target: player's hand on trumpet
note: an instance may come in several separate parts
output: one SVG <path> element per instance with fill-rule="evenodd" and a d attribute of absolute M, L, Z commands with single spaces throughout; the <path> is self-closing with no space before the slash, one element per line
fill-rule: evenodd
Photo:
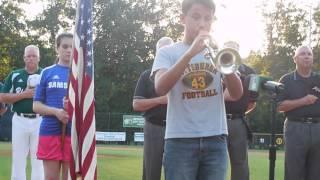
<path fill-rule="evenodd" d="M 202 30 L 200 30 L 197 36 L 194 40 L 187 52 L 190 57 L 192 57 L 204 50 L 203 49 L 207 47 L 211 38 L 211 36 L 209 32 Z"/>

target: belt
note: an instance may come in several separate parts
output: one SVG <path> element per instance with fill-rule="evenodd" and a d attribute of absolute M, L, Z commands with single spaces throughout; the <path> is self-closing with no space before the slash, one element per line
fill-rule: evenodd
<path fill-rule="evenodd" d="M 243 114 L 226 114 L 227 119 L 230 120 L 236 119 L 240 119 L 241 118 L 242 119 L 246 116 Z"/>
<path fill-rule="evenodd" d="M 23 117 L 33 119 L 38 117 L 38 115 L 34 113 L 23 113 L 17 112 L 17 115 Z"/>
<path fill-rule="evenodd" d="M 289 122 L 290 121 L 296 122 L 307 123 L 311 123 L 309 124 L 314 123 L 320 123 L 320 117 L 297 117 L 295 118 L 287 118 Z"/>

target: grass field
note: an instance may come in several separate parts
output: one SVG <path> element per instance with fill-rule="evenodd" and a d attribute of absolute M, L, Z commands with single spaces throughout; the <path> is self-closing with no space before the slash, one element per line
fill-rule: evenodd
<path fill-rule="evenodd" d="M 97 145 L 98 155 L 98 180 L 141 180 L 142 153 L 142 146 L 121 146 L 101 145 Z M 249 156 L 250 170 L 250 180 L 269 180 L 269 166 L 268 151 L 262 150 L 250 150 Z M 0 142 L 0 162 L 1 166 L 0 171 L 0 180 L 9 180 L 11 172 L 11 143 L 6 143 Z M 283 180 L 283 161 L 284 157 L 282 151 L 278 151 L 277 156 L 275 174 L 275 180 Z M 30 174 L 30 166 L 28 163 L 27 173 Z"/>

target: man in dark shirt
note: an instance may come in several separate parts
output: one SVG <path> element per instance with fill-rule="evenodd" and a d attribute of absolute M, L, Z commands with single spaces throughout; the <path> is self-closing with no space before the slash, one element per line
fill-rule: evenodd
<path fill-rule="evenodd" d="M 165 96 L 158 97 L 155 92 L 154 85 L 150 78 L 151 68 L 142 73 L 137 83 L 134 95 L 133 102 L 133 106 L 134 110 L 142 112 L 145 119 L 144 132 L 144 147 L 143 170 L 143 180 L 160 180 L 161 178 L 162 156 L 163 158 L 164 140 L 165 124 L 167 104 L 167 97 Z M 162 37 L 157 43 L 156 49 L 159 49 L 164 46 L 169 45 L 173 43 L 172 39 L 168 37 Z"/>
<path fill-rule="evenodd" d="M 248 139 L 250 135 L 251 137 L 251 132 L 244 116 L 255 108 L 255 102 L 258 94 L 253 94 L 253 92 L 249 92 L 248 89 L 250 78 L 249 74 L 255 74 L 255 71 L 251 68 L 243 64 L 241 64 L 238 69 L 243 86 L 243 94 L 241 98 L 237 101 L 232 101 L 225 95 L 225 103 L 227 116 L 228 130 L 228 149 L 230 161 L 231 169 L 231 180 L 249 180 L 248 152 Z M 225 47 L 233 48 L 238 51 L 239 50 L 239 46 L 236 42 L 230 41 L 224 44 Z"/>
<path fill-rule="evenodd" d="M 311 49 L 307 46 L 301 46 L 297 48 L 293 59 L 296 65 L 296 70 L 281 77 L 280 82 L 284 84 L 284 91 L 279 96 L 278 110 L 285 113 L 286 119 L 284 125 L 285 147 L 285 180 L 317 180 L 320 176 L 320 99 L 319 101 L 320 93 L 320 76 L 314 72 L 312 72 L 313 62 L 313 54 Z"/>

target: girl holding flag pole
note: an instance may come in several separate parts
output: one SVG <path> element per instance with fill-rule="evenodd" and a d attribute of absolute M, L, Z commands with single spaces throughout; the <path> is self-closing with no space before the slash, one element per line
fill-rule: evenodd
<path fill-rule="evenodd" d="M 60 171 L 61 173 L 61 179 L 67 180 L 68 176 L 69 163 L 71 156 L 71 144 L 70 140 L 71 128 L 71 123 L 68 114 L 64 108 L 64 98 L 67 94 L 68 81 L 69 77 L 70 62 L 72 51 L 73 34 L 68 33 L 63 33 L 58 35 L 56 42 L 56 51 L 58 55 L 57 63 L 44 69 L 41 74 L 40 84 L 36 87 L 36 92 L 34 97 L 33 110 L 42 115 L 42 122 L 40 128 L 39 142 L 37 155 L 38 159 L 43 160 L 45 179 L 60 179 Z M 62 127 L 67 127 L 65 133 Z"/>

